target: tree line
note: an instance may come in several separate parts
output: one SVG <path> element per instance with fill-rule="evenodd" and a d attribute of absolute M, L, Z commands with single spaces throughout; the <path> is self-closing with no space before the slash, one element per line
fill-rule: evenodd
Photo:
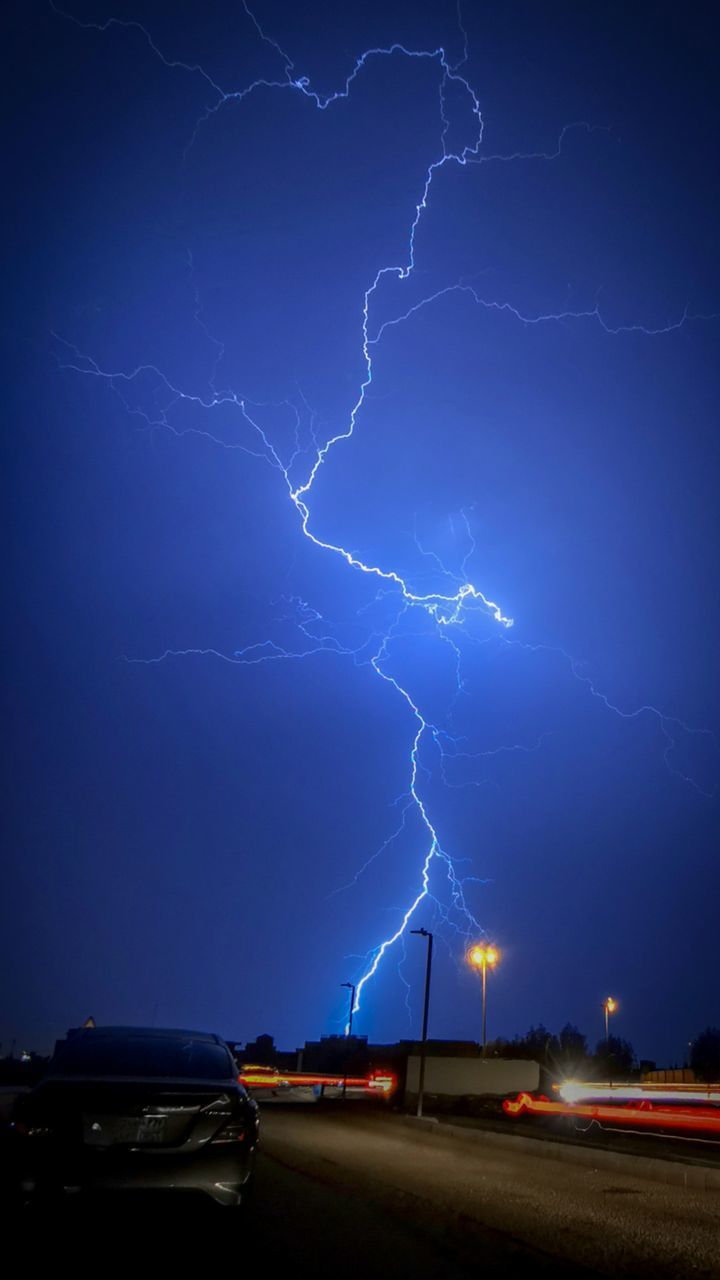
<path fill-rule="evenodd" d="M 510 1040 L 498 1039 L 487 1044 L 487 1056 L 534 1060 L 550 1072 L 569 1078 L 608 1079 L 625 1077 L 653 1067 L 652 1063 L 638 1062 L 633 1045 L 627 1040 L 613 1035 L 599 1040 L 594 1050 L 590 1049 L 586 1036 L 573 1024 L 568 1023 L 556 1034 L 540 1023 L 530 1027 L 525 1036 L 517 1036 Z M 710 1083 L 720 1082 L 720 1028 L 709 1026 L 699 1033 L 690 1044 L 689 1064 L 698 1080 Z"/>

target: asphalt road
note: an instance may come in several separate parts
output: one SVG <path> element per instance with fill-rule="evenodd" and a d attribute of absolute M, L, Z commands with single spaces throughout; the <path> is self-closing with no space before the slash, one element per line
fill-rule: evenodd
<path fill-rule="evenodd" d="M 11 1224 L 7 1244 L 20 1232 L 24 1268 L 38 1262 L 56 1268 L 67 1259 L 83 1275 L 130 1262 L 142 1273 L 156 1267 L 189 1274 L 193 1264 L 233 1267 L 241 1277 L 308 1276 L 337 1280 L 403 1278 L 447 1280 L 549 1276 L 556 1278 L 601 1276 L 666 1277 L 720 1277 L 720 1194 L 693 1192 L 521 1153 L 476 1149 L 470 1144 L 415 1131 L 392 1114 L 330 1106 L 263 1108 L 262 1137 L 253 1202 L 241 1214 L 184 1200 L 135 1204 L 123 1199 L 104 1207 L 69 1206 L 47 1223 L 31 1219 Z"/>
<path fill-rule="evenodd" d="M 416 1276 L 614 1276 L 655 1277 L 720 1276 L 720 1195 L 688 1191 L 535 1156 L 491 1149 L 481 1152 L 469 1144 L 413 1131 L 397 1117 L 328 1109 L 263 1110 L 263 1159 L 257 1185 L 258 1231 L 262 1234 L 264 1213 L 282 1221 L 288 1211 L 306 1257 L 327 1258 L 328 1275 L 340 1261 L 345 1274 Z"/>

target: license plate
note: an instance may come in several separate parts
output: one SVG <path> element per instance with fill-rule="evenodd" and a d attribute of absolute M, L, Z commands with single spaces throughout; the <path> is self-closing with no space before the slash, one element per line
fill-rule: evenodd
<path fill-rule="evenodd" d="M 166 1120 L 166 1116 L 144 1116 L 139 1121 L 137 1131 L 137 1141 L 140 1143 L 161 1143 L 164 1139 Z"/>
<path fill-rule="evenodd" d="M 147 1115 L 139 1117 L 85 1116 L 84 1129 L 84 1138 L 86 1145 L 104 1147 L 120 1144 L 136 1144 L 149 1145 L 162 1143 L 165 1137 L 166 1117 Z"/>

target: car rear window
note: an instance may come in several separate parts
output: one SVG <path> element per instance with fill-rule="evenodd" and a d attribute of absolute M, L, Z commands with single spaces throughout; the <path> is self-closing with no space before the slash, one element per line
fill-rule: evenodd
<path fill-rule="evenodd" d="M 169 1077 L 186 1079 L 227 1080 L 235 1075 L 229 1053 L 223 1046 L 216 1043 L 188 1038 L 166 1039 L 159 1037 L 108 1037 L 88 1035 L 69 1042 L 50 1066 L 51 1074 L 85 1076 Z"/>

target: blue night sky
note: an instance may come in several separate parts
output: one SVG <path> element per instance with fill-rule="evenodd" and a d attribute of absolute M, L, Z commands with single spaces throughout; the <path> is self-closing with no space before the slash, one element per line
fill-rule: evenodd
<path fill-rule="evenodd" d="M 490 991 L 490 1035 L 574 1021 L 596 1041 L 608 992 L 622 1002 L 614 1027 L 645 1057 L 681 1061 L 690 1037 L 719 1018 L 717 975 L 720 693 L 717 500 L 720 277 L 717 142 L 720 115 L 713 5 L 507 2 L 430 3 L 257 0 L 253 18 L 237 0 L 67 0 L 67 16 L 39 0 L 11 5 L 5 28 L 7 110 L 15 121 L 4 152 L 15 208 L 8 217 L 3 511 L 7 520 L 5 678 L 7 848 L 2 933 L 7 992 L 0 1037 L 40 1049 L 91 1012 L 100 1021 L 200 1026 L 243 1040 L 268 1030 L 285 1046 L 343 1028 L 344 982 L 363 979 L 428 880 L 409 925 L 437 933 L 431 1034 L 479 1036 L 479 985 L 462 961 L 467 942 L 486 933 L 504 952 Z M 356 1031 L 384 1041 L 420 1033 L 424 945 L 401 936 L 364 986 Z M 476 592 L 495 602 L 515 626 L 498 623 Z M 364 298 L 372 381 L 363 352 Z"/>

